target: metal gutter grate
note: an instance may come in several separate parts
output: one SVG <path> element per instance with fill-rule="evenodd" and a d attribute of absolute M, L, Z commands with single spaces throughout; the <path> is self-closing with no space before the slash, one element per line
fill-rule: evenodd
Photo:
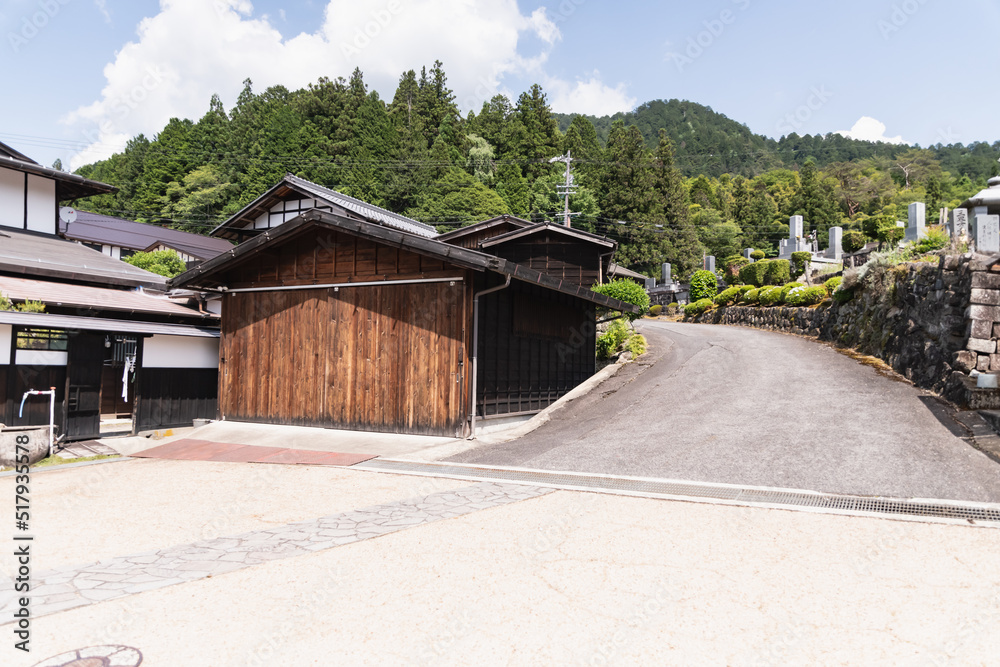
<path fill-rule="evenodd" d="M 696 500 L 744 505 L 763 506 L 847 514 L 882 515 L 899 518 L 966 521 L 972 523 L 1000 524 L 1000 505 L 944 500 L 903 499 L 827 494 L 808 491 L 739 486 L 580 473 L 409 461 L 379 458 L 359 464 L 352 468 L 388 473 L 454 478 L 481 481 L 499 481 L 543 487 L 646 497 Z"/>

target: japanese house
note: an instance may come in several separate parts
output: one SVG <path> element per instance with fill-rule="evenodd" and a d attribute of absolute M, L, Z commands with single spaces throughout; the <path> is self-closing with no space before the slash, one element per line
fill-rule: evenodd
<path fill-rule="evenodd" d="M 131 221 L 105 215 L 63 207 L 59 213 L 59 234 L 64 238 L 76 241 L 116 259 L 124 259 L 138 252 L 148 252 L 158 250 L 174 250 L 186 264 L 204 261 L 232 249 L 233 244 L 223 239 L 171 229 L 157 225 Z"/>
<path fill-rule="evenodd" d="M 0 421 L 8 425 L 48 424 L 48 405 L 30 398 L 20 410 L 25 390 L 57 388 L 59 432 L 69 440 L 96 437 L 111 430 L 129 432 L 189 424 L 193 418 L 215 416 L 218 381 L 218 316 L 204 310 L 197 299 L 167 299 L 165 279 L 58 236 L 58 206 L 80 198 L 115 191 L 111 186 L 41 166 L 11 148 L 0 144 L 0 294 L 14 303 L 42 302 L 45 312 L 0 311 Z"/>
<path fill-rule="evenodd" d="M 526 414 L 542 410 L 592 375 L 595 369 L 596 309 L 601 308 L 634 312 L 634 307 L 596 293 L 576 281 L 551 275 L 505 258 L 435 240 L 432 228 L 288 176 L 282 183 L 215 231 L 221 236 L 250 238 L 230 252 L 202 264 L 171 281 L 174 287 L 222 294 L 219 412 L 224 419 L 387 432 L 453 436 L 468 434 L 477 418 Z M 588 258 L 599 259 L 587 239 Z"/>

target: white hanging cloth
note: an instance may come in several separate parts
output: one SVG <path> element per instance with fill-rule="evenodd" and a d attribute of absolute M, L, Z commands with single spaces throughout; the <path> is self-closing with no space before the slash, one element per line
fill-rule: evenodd
<path fill-rule="evenodd" d="M 135 356 L 127 356 L 125 359 L 122 381 L 122 399 L 126 404 L 128 401 L 128 395 L 129 373 L 134 370 L 136 360 Z"/>

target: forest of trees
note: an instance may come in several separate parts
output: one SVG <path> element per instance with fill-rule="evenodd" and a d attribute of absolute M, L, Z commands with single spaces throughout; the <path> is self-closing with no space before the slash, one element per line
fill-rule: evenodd
<path fill-rule="evenodd" d="M 921 148 L 854 141 L 838 135 L 766 138 L 706 107 L 676 100 L 650 102 L 627 114 L 601 118 L 554 115 L 542 88 L 536 84 L 513 101 L 499 94 L 463 118 L 440 61 L 427 70 L 404 72 L 391 102 L 369 90 L 359 69 L 349 79 L 323 80 L 295 92 L 278 85 L 257 93 L 248 79 L 234 107 L 227 111 L 215 96 L 200 121 L 172 119 L 156 137 L 135 136 L 121 153 L 76 171 L 83 176 L 116 185 L 120 191 L 84 200 L 80 208 L 205 234 L 290 173 L 439 227 L 443 231 L 505 213 L 537 220 L 556 219 L 563 206 L 555 191 L 566 167 L 548 159 L 572 151 L 577 192 L 571 199 L 575 226 L 619 240 L 618 263 L 654 276 L 660 263 L 670 261 L 682 277 L 701 267 L 704 254 L 725 258 L 748 246 L 774 253 L 778 240 L 787 236 L 789 215 L 804 214 L 808 229 L 818 231 L 823 244 L 830 226 L 860 229 L 871 216 L 902 218 L 910 201 L 925 201 L 933 223 L 941 206 L 954 206 L 986 185 L 986 179 L 997 174 L 1000 142 Z"/>

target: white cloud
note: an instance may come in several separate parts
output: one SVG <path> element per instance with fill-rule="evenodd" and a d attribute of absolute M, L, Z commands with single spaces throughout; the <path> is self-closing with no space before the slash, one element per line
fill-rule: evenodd
<path fill-rule="evenodd" d="M 107 0 L 93 0 L 96 6 L 102 15 L 106 23 L 111 23 L 111 16 L 110 12 L 107 7 Z"/>
<path fill-rule="evenodd" d="M 848 138 L 874 142 L 883 142 L 895 144 L 905 144 L 909 143 L 902 138 L 902 136 L 888 137 L 885 134 L 887 126 L 873 117 L 863 116 L 855 124 L 851 130 L 840 131 L 836 133 Z"/>
<path fill-rule="evenodd" d="M 546 85 L 550 92 L 550 102 L 554 112 L 577 113 L 600 116 L 609 115 L 622 111 L 628 111 L 636 107 L 637 99 L 627 94 L 626 84 L 621 83 L 614 87 L 608 86 L 601 81 L 599 72 L 594 71 L 589 79 L 576 81 L 575 84 L 555 79 L 547 80 Z"/>
<path fill-rule="evenodd" d="M 349 76 L 356 66 L 361 68 L 369 85 L 387 97 L 393 94 L 401 72 L 441 59 L 461 110 L 477 109 L 501 89 L 505 75 L 531 73 L 546 85 L 557 108 L 591 112 L 628 108 L 634 104 L 622 85 L 606 87 L 595 72 L 590 78 L 572 83 L 547 77 L 542 70 L 553 47 L 563 36 L 542 7 L 529 15 L 522 14 L 515 0 L 328 0 L 324 22 L 314 31 L 285 39 L 266 16 L 256 16 L 249 0 L 160 0 L 160 13 L 139 23 L 136 39 L 124 45 L 103 71 L 107 82 L 98 99 L 67 114 L 62 121 L 80 131 L 89 147 L 69 161 L 72 169 L 122 149 L 127 138 L 142 133 L 150 135 L 160 130 L 171 117 L 196 119 L 206 112 L 211 94 L 218 93 L 228 108 L 235 102 L 245 78 L 252 78 L 256 92 L 278 83 L 295 90 L 321 77 Z M 533 53 L 524 53 L 524 36 L 535 36 L 541 43 Z"/>

